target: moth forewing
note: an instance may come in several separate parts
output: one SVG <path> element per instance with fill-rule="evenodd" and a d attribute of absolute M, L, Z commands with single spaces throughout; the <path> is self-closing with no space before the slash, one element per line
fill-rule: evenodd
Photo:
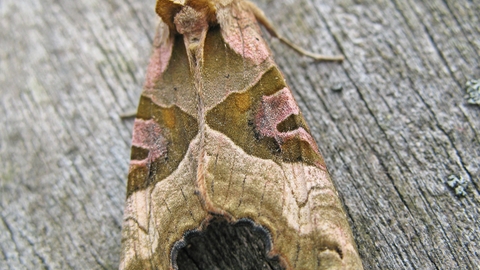
<path fill-rule="evenodd" d="M 166 1 L 159 0 L 156 9 L 162 20 L 157 36 L 135 122 L 132 143 L 132 153 L 122 235 L 121 269 L 183 269 L 192 259 L 197 267 L 226 269 L 231 268 L 260 269 L 266 264 L 285 269 L 361 269 L 362 265 L 342 206 L 317 146 L 281 73 L 272 59 L 270 51 L 262 38 L 256 20 L 260 17 L 258 9 L 249 2 L 232 0 Z M 235 260 L 220 256 L 225 248 L 218 244 L 234 241 L 233 236 L 207 237 L 212 229 L 221 230 L 230 225 L 262 240 L 263 250 L 259 259 L 253 259 L 238 249 L 229 253 Z M 198 249 L 192 239 L 209 239 L 209 249 Z M 239 230 L 234 232 L 237 238 L 246 239 Z"/>

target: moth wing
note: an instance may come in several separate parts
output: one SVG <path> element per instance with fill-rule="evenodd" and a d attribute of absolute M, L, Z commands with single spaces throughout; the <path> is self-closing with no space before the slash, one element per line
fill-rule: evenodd
<path fill-rule="evenodd" d="M 181 236 L 183 232 L 197 228 L 206 215 L 195 193 L 196 168 L 197 164 L 192 149 L 198 139 L 198 118 L 195 110 L 196 104 L 192 77 L 189 71 L 183 39 L 168 34 L 168 28 L 161 22 L 157 32 L 144 87 L 140 100 L 134 125 L 130 168 L 128 175 L 127 194 L 122 233 L 121 269 L 170 269 L 170 249 Z"/>
<path fill-rule="evenodd" d="M 322 269 L 322 263 L 341 268 L 360 269 L 361 265 L 347 220 L 337 193 L 328 173 L 323 159 L 304 119 L 283 76 L 271 58 L 264 53 L 270 51 L 260 36 L 260 32 L 251 13 L 239 5 L 232 5 L 227 9 L 218 12 L 228 12 L 237 20 L 220 21 L 221 29 L 221 38 L 216 38 L 217 33 L 209 33 L 206 42 L 206 48 L 224 48 L 210 52 L 205 50 L 205 75 L 210 72 L 208 63 L 218 59 L 218 53 L 226 51 L 230 62 L 238 56 L 242 64 L 238 64 L 236 72 L 240 77 L 251 78 L 250 71 L 255 70 L 256 76 L 245 84 L 220 84 L 216 86 L 223 89 L 220 95 L 222 100 L 210 103 L 206 115 L 206 144 L 207 158 L 206 196 L 213 204 L 236 218 L 248 218 L 270 230 L 274 253 L 279 254 L 286 260 L 290 267 L 302 269 Z"/>

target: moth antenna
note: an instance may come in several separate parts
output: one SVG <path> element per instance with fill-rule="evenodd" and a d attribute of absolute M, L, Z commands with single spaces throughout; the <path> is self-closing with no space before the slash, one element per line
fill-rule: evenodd
<path fill-rule="evenodd" d="M 333 56 L 318 54 L 308 51 L 296 45 L 287 39 L 282 36 L 277 32 L 275 28 L 265 15 L 263 11 L 259 8 L 252 2 L 246 0 L 245 3 L 253 13 L 258 22 L 263 25 L 270 35 L 278 39 L 283 43 L 298 53 L 320 61 L 344 61 L 344 55 L 335 55 Z"/>

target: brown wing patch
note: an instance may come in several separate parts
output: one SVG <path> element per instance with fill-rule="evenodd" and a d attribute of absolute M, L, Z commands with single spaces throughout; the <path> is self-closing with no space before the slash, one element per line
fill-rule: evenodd
<path fill-rule="evenodd" d="M 160 181 L 169 175 L 176 169 L 188 150 L 189 144 L 198 132 L 198 122 L 191 116 L 181 110 L 176 106 L 166 108 L 156 105 L 149 97 L 141 96 L 139 107 L 134 127 L 133 142 L 131 157 L 131 165 L 128 180 L 128 192 L 127 196 L 137 190 Z"/>
<path fill-rule="evenodd" d="M 243 92 L 257 83 L 263 73 L 273 66 L 273 62 L 264 60 L 260 64 L 245 58 L 234 50 L 224 40 L 221 29 L 218 27 L 209 28 L 205 42 L 204 51 L 204 64 L 202 74 L 204 90 L 203 95 L 203 100 L 207 110 L 213 108 L 231 94 Z M 254 41 L 263 44 L 263 40 Z"/>
<path fill-rule="evenodd" d="M 310 165 L 315 165 L 325 169 L 324 160 L 318 152 L 316 144 L 310 134 L 304 120 L 294 102 L 290 92 L 286 87 L 283 77 L 276 67 L 271 67 L 255 85 L 243 93 L 233 93 L 222 102 L 207 113 L 207 123 L 210 127 L 223 133 L 230 138 L 245 151 L 251 155 L 265 159 L 282 160 L 286 162 L 294 162 L 303 161 Z"/>
<path fill-rule="evenodd" d="M 232 140 L 249 154 L 265 159 L 274 158 L 272 154 L 278 151 L 279 147 L 273 138 L 258 138 L 253 125 L 253 113 L 256 105 L 258 107 L 261 97 L 265 94 L 270 94 L 283 88 L 285 85 L 279 72 L 276 68 L 272 68 L 265 73 L 257 84 L 244 93 L 234 93 L 229 96 L 221 103 L 209 111 L 206 117 L 207 123 L 210 127 L 223 133 Z M 246 104 L 251 104 L 246 111 L 245 107 Z"/>
<path fill-rule="evenodd" d="M 182 36 L 179 35 L 174 37 L 172 53 L 165 71 L 152 81 L 153 86 L 144 89 L 142 96 L 151 98 L 151 101 L 155 104 L 161 107 L 170 107 L 174 105 L 186 113 L 197 119 L 197 97 L 193 82 L 194 82 L 192 74 L 191 74 L 185 47 Z M 143 104 L 139 104 L 139 113 L 145 113 L 144 117 L 149 117 L 150 112 L 140 107 Z"/>

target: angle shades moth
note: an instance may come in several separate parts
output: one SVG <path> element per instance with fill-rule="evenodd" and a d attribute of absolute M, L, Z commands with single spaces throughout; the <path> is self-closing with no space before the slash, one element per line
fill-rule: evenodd
<path fill-rule="evenodd" d="M 270 50 L 262 37 L 257 21 L 264 25 L 270 33 L 301 53 L 308 54 L 279 36 L 257 7 L 245 0 L 158 0 L 156 11 L 163 21 L 159 24 L 134 125 L 132 149 L 122 233 L 122 249 L 120 269 L 361 269 L 362 265 L 342 206 L 317 146 L 281 73 L 274 62 Z M 225 258 L 222 249 L 230 250 L 225 254 L 248 251 L 237 258 Z M 250 242 L 256 243 L 255 256 L 248 253 Z M 234 237 L 241 238 L 239 242 L 230 242 Z M 195 257 L 199 252 L 207 255 Z"/>

